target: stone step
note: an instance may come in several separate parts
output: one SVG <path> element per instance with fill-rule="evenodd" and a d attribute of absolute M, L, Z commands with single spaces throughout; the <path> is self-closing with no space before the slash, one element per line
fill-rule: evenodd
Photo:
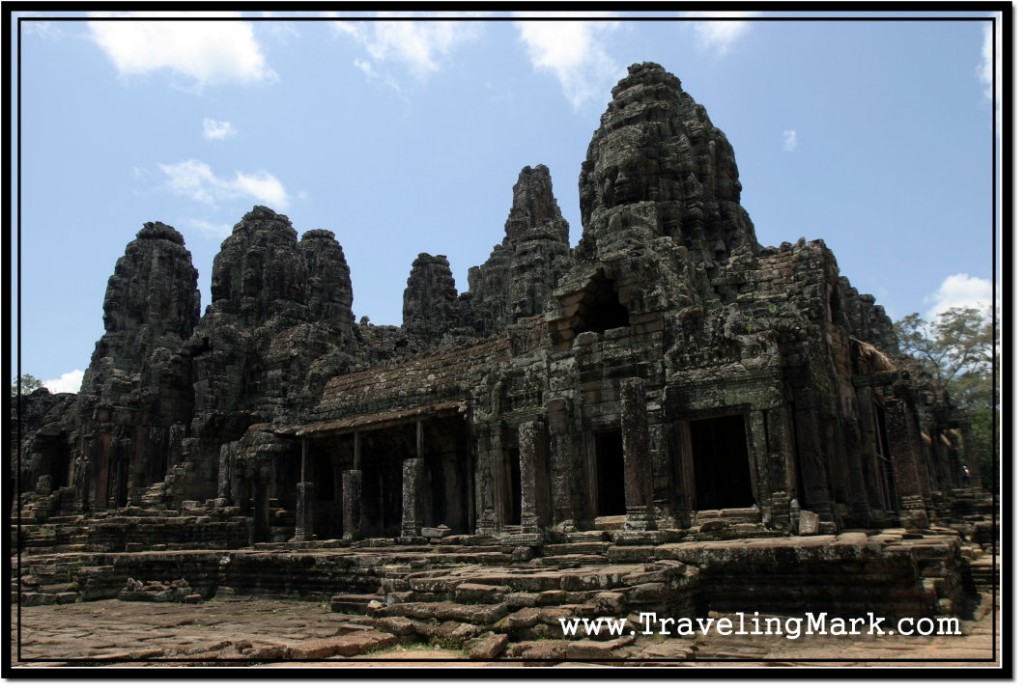
<path fill-rule="evenodd" d="M 62 604 L 67 604 L 75 602 L 79 599 L 79 593 L 75 591 L 48 593 L 36 592 L 22 592 L 20 603 L 23 606 L 36 606 Z"/>
<path fill-rule="evenodd" d="M 376 594 L 363 594 L 343 593 L 332 596 L 330 604 L 331 611 L 336 613 L 357 614 L 363 615 L 367 613 L 367 608 L 372 601 L 380 601 L 383 597 Z"/>
<path fill-rule="evenodd" d="M 399 603 L 387 606 L 369 608 L 368 613 L 375 617 L 402 617 L 410 619 L 423 620 L 454 621 L 486 626 L 496 622 L 508 614 L 508 607 L 504 604 L 459 604 L 446 602 L 417 602 Z"/>
<path fill-rule="evenodd" d="M 508 586 L 503 586 L 487 585 L 467 582 L 457 585 L 454 590 L 455 602 L 462 604 L 496 604 L 503 601 L 505 596 L 509 591 Z"/>
<path fill-rule="evenodd" d="M 567 555 L 547 556 L 536 559 L 534 562 L 548 566 L 567 568 L 573 568 L 585 565 L 600 564 L 605 564 L 609 563 L 608 557 L 603 554 L 565 554 Z"/>
<path fill-rule="evenodd" d="M 599 530 L 582 531 L 571 533 L 565 533 L 564 536 L 567 542 L 608 542 L 611 538 L 607 531 Z"/>
<path fill-rule="evenodd" d="M 594 527 L 596 532 L 609 532 L 622 530 L 625 520 L 625 515 L 618 516 L 599 516 L 594 519 Z"/>
<path fill-rule="evenodd" d="M 695 518 L 695 524 L 699 525 L 706 522 L 721 522 L 725 524 L 736 524 L 740 523 L 757 524 L 761 523 L 761 511 L 757 508 L 725 508 L 727 509 L 707 510 L 698 511 Z"/>
<path fill-rule="evenodd" d="M 594 554 L 604 554 L 613 543 L 609 541 L 600 541 L 596 542 L 589 541 L 585 542 L 577 542 L 550 544 L 543 546 L 544 556 L 569 555 Z"/>

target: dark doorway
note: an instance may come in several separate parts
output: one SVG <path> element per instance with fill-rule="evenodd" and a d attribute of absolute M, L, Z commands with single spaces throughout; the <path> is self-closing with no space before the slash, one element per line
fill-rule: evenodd
<path fill-rule="evenodd" d="M 597 515 L 602 516 L 622 515 L 626 513 L 626 506 L 624 489 L 624 466 L 623 445 L 621 429 L 594 432 L 595 463 L 597 494 Z"/>
<path fill-rule="evenodd" d="M 520 525 L 522 521 L 522 494 L 520 456 L 518 447 L 510 447 L 503 450 L 503 460 L 502 493 L 504 509 L 502 520 L 503 525 Z"/>
<path fill-rule="evenodd" d="M 611 329 L 629 326 L 629 313 L 627 307 L 619 301 L 615 284 L 602 273 L 598 273 L 588 287 L 580 305 L 578 320 L 575 330 L 576 334 L 590 331 L 602 334 Z"/>
<path fill-rule="evenodd" d="M 748 507 L 754 504 L 748 457 L 745 421 L 741 414 L 690 421 L 689 428 L 695 480 L 695 501 L 697 510 Z"/>
<path fill-rule="evenodd" d="M 362 471 L 363 485 L 362 489 L 363 533 L 368 537 L 396 537 L 401 533 L 402 513 L 403 459 L 415 457 L 416 451 L 415 428 L 412 424 L 365 432 L 362 443 Z"/>
<path fill-rule="evenodd" d="M 402 518 L 402 459 L 393 457 L 382 457 L 363 470 L 362 501 L 365 519 L 364 532 L 369 537 L 397 537 L 400 533 Z"/>
<path fill-rule="evenodd" d="M 466 533 L 470 531 L 467 494 L 470 480 L 466 467 L 468 451 L 466 440 L 465 419 L 461 416 L 451 416 L 424 421 L 424 479 L 423 490 L 426 494 L 423 500 L 423 521 L 426 526 L 445 525 L 456 533 Z"/>
<path fill-rule="evenodd" d="M 340 496 L 340 474 L 328 455 L 315 455 L 311 448 L 308 462 L 312 467 L 307 469 L 314 484 L 314 533 L 318 539 L 340 538 L 343 534 L 341 497 Z"/>

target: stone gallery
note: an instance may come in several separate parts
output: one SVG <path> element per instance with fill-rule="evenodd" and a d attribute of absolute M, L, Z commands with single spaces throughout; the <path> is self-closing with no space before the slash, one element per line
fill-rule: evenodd
<path fill-rule="evenodd" d="M 334 232 L 313 229 L 299 236 L 286 217 L 259 206 L 243 216 L 213 262 L 210 306 L 201 317 L 197 274 L 180 233 L 161 223 L 146 223 L 117 262 L 103 301 L 104 328 L 78 396 L 38 391 L 22 398 L 15 470 L 20 496 L 9 495 L 24 557 L 79 554 L 61 567 L 71 598 L 116 597 L 127 578 L 185 579 L 212 597 L 218 588 L 375 600 L 392 610 L 416 600 L 416 570 L 447 568 L 447 579 L 422 604 L 451 600 L 474 579 L 463 570 L 504 568 L 507 576 L 631 563 L 687 597 L 670 601 L 696 607 L 736 601 L 749 574 L 763 568 L 790 574 L 749 601 L 790 603 L 797 574 L 823 591 L 802 597 L 836 609 L 853 575 L 825 594 L 828 579 L 858 560 L 892 577 L 879 599 L 925 613 L 951 609 L 968 587 L 961 546 L 992 537 L 968 518 L 985 499 L 979 487 L 957 490 L 959 467 L 974 464 L 967 420 L 916 362 L 900 353 L 891 321 L 872 296 L 857 293 L 820 239 L 762 248 L 740 199 L 739 173 L 730 143 L 669 72 L 644 62 L 619 82 L 588 148 L 579 179 L 583 239 L 573 248 L 545 165 L 521 169 L 501 244 L 468 277 L 469 290 L 459 295 L 446 257 L 421 254 L 411 264 L 400 328 L 355 321 L 348 264 Z M 329 578 L 292 572 L 272 583 L 253 559 L 299 554 L 339 554 Z M 610 576 L 578 593 L 623 592 L 628 611 L 639 586 Z M 787 568 L 777 554 L 803 540 L 808 552 Z M 751 543 L 775 545 L 768 556 L 736 552 Z M 516 605 L 488 590 L 479 601 L 511 609 Z M 575 592 L 562 582 L 522 590 Z M 514 585 L 480 575 L 479 588 Z M 581 594 L 555 603 L 594 604 Z M 235 554 L 231 567 L 215 565 L 224 553 Z M 367 555 L 391 555 L 389 569 Z"/>

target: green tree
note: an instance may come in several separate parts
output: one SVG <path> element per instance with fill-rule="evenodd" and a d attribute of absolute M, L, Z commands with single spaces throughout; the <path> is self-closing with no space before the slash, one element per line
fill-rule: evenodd
<path fill-rule="evenodd" d="M 23 374 L 12 382 L 10 393 L 12 397 L 16 397 L 19 393 L 23 395 L 27 394 L 43 386 L 43 382 L 36 377 L 30 374 Z"/>
<path fill-rule="evenodd" d="M 950 401 L 968 412 L 974 448 L 984 487 L 998 492 L 998 476 L 995 470 L 996 456 L 995 449 L 998 443 L 999 349 L 999 324 L 992 309 L 955 307 L 947 310 L 929 322 L 916 313 L 899 320 L 895 325 L 901 351 L 920 359 L 950 396 Z"/>

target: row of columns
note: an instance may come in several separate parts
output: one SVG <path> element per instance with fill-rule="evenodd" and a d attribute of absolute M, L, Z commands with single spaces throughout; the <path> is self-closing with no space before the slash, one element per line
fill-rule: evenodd
<path fill-rule="evenodd" d="M 422 526 L 422 506 L 424 471 L 424 427 L 422 420 L 416 422 L 416 457 L 403 460 L 401 537 L 418 536 Z M 353 439 L 353 468 L 342 472 L 342 507 L 343 539 L 356 540 L 361 536 L 362 471 L 361 467 L 362 443 L 361 433 L 356 430 Z M 307 480 L 308 466 L 308 439 L 302 438 L 300 481 L 297 485 L 297 493 L 295 541 L 307 541 L 313 538 L 315 491 L 314 483 Z"/>
<path fill-rule="evenodd" d="M 645 385 L 642 378 L 627 378 L 620 382 L 620 417 L 622 434 L 626 515 L 624 531 L 644 531 L 656 529 L 653 501 L 653 480 Z M 757 487 L 757 494 L 763 495 L 781 484 L 790 490 L 794 487 L 795 473 L 800 472 L 809 508 L 830 519 L 833 497 L 828 469 L 822 454 L 829 451 L 819 430 L 820 419 L 813 419 L 797 410 L 796 429 L 781 435 L 788 442 L 794 435 L 802 463 L 798 471 L 794 466 L 792 453 L 781 453 L 785 458 L 783 471 L 774 473 L 760 465 L 769 463 L 770 450 L 759 448 L 756 455 L 763 487 Z M 565 499 L 550 495 L 549 443 L 547 427 L 543 421 L 530 421 L 520 425 L 518 431 L 521 492 L 521 525 L 524 533 L 536 533 L 549 524 L 555 507 Z M 911 411 L 902 399 L 890 399 L 884 408 L 901 507 L 901 522 L 913 526 L 927 519 L 921 499 L 917 441 Z M 403 460 L 401 537 L 417 537 L 422 527 L 424 484 L 423 423 L 419 420 L 416 431 L 416 457 Z M 344 537 L 355 540 L 359 537 L 362 478 L 360 434 L 355 432 L 353 468 L 342 473 L 342 502 Z M 301 481 L 299 485 L 295 540 L 310 540 L 313 524 L 314 486 L 307 479 L 307 441 L 303 440 Z M 769 442 L 779 442 L 780 422 L 787 421 L 769 410 L 770 419 L 756 420 L 751 431 Z M 859 473 L 849 489 L 856 504 L 866 503 L 866 495 L 873 489 Z M 870 451 L 867 442 L 856 455 L 865 460 Z M 861 417 L 870 409 L 870 400 L 861 399 Z"/>
<path fill-rule="evenodd" d="M 624 475 L 623 479 L 627 513 L 624 531 L 644 531 L 656 529 L 653 499 L 653 477 L 650 448 L 650 436 L 646 405 L 646 386 L 642 378 L 627 378 L 620 381 L 620 418 L 622 433 Z M 555 485 L 555 479 L 549 471 L 549 463 L 564 466 L 563 459 L 556 452 L 553 458 L 549 458 L 550 441 L 546 424 L 542 421 L 529 421 L 518 426 L 518 441 L 520 472 L 521 529 L 523 533 L 536 533 L 549 524 L 554 516 L 562 520 L 569 518 L 566 502 L 573 487 L 553 494 L 547 490 Z M 563 418 L 557 415 L 556 422 L 561 423 Z M 499 487 L 491 486 L 496 493 Z M 557 412 L 565 413 L 560 407 Z"/>

